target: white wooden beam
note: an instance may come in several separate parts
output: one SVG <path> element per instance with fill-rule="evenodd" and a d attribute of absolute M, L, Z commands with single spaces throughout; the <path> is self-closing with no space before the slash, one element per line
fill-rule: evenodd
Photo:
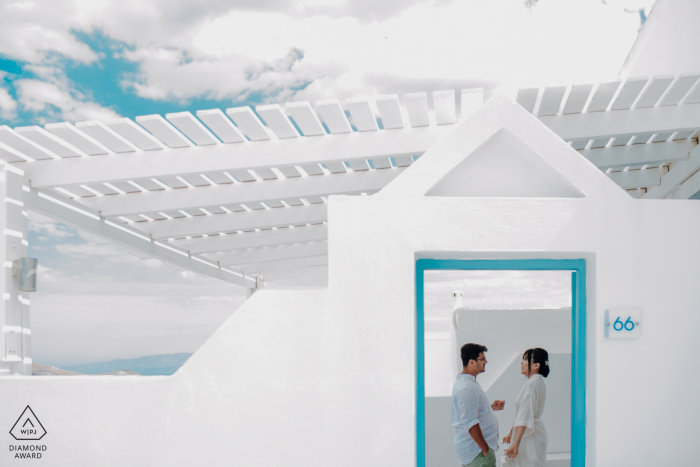
<path fill-rule="evenodd" d="M 539 117 L 540 121 L 566 141 L 584 139 L 596 139 L 616 137 L 646 133 L 661 133 L 696 129 L 700 128 L 700 105 L 681 105 L 679 106 L 671 106 L 627 109 L 629 110 L 592 112 L 575 114 Z"/>
<path fill-rule="evenodd" d="M 700 147 L 696 146 L 690 153 L 688 160 L 677 163 L 661 180 L 659 185 L 648 190 L 642 198 L 647 199 L 663 199 L 667 197 L 677 189 L 681 184 L 687 180 L 700 169 Z"/>
<path fill-rule="evenodd" d="M 221 232 L 246 231 L 282 226 L 310 224 L 319 224 L 327 220 L 327 207 L 325 203 L 310 205 L 267 209 L 210 215 L 206 215 L 150 222 L 134 223 L 133 226 L 155 238 L 179 238 L 196 236 L 204 234 L 217 234 Z"/>
<path fill-rule="evenodd" d="M 692 149 L 698 145 L 694 140 L 677 141 L 623 146 L 615 146 L 593 149 L 582 150 L 578 152 L 602 170 L 610 168 L 617 169 L 638 165 L 658 165 L 666 163 L 687 160 Z"/>
<path fill-rule="evenodd" d="M 272 271 L 267 272 L 262 275 L 265 283 L 289 280 L 295 280 L 307 278 L 328 276 L 328 265 L 324 266 L 320 266 Z"/>
<path fill-rule="evenodd" d="M 328 239 L 328 230 L 326 224 L 302 226 L 294 228 L 290 227 L 249 232 L 245 232 L 177 240 L 170 242 L 188 251 L 192 254 L 197 254 L 229 251 L 238 249 L 253 248 L 324 240 Z"/>
<path fill-rule="evenodd" d="M 304 165 L 323 162 L 346 161 L 420 155 L 454 129 L 455 125 L 440 125 L 427 127 L 407 128 L 388 131 L 359 132 L 298 138 L 275 139 L 262 141 L 173 149 L 169 148 L 137 154 L 125 153 L 117 156 L 41 161 L 31 163 L 16 163 L 31 181 L 33 187 L 37 188 L 98 183 L 180 176 L 212 172 Z"/>
<path fill-rule="evenodd" d="M 684 182 L 679 186 L 677 190 L 669 195 L 666 199 L 698 199 L 698 195 L 700 191 L 700 171 L 692 175 Z"/>
<path fill-rule="evenodd" d="M 609 178 L 619 185 L 621 188 L 626 189 L 646 188 L 659 185 L 662 177 L 668 172 L 668 167 L 662 168 L 624 171 L 611 173 L 607 174 Z"/>
<path fill-rule="evenodd" d="M 405 169 L 399 168 L 392 169 L 356 172 L 340 174 L 292 178 L 257 182 L 239 183 L 204 187 L 157 191 L 100 197 L 82 198 L 80 202 L 101 213 L 105 217 L 124 216 L 191 209 L 203 207 L 231 204 L 246 204 L 284 199 L 313 197 L 377 191 L 384 187 Z"/>
<path fill-rule="evenodd" d="M 213 261 L 217 261 L 224 266 L 236 266 L 267 261 L 275 261 L 307 257 L 312 256 L 328 255 L 328 244 L 326 240 L 313 242 L 299 243 L 288 245 L 280 245 L 257 248 L 251 248 L 216 254 L 206 254 L 205 256 Z"/>
<path fill-rule="evenodd" d="M 319 256 L 304 257 L 293 259 L 252 263 L 239 266 L 246 274 L 261 274 L 265 280 L 266 275 L 274 272 L 286 270 L 297 270 L 301 268 L 318 267 L 328 266 L 328 255 L 323 255 Z"/>
<path fill-rule="evenodd" d="M 222 268 L 216 262 L 190 256 L 187 251 L 166 242 L 156 241 L 148 235 L 134 228 L 100 217 L 98 213 L 77 203 L 54 194 L 42 192 L 36 189 L 31 189 L 25 197 L 26 208 L 35 212 L 120 245 L 140 255 L 145 255 L 182 268 L 191 270 L 204 275 L 247 287 L 255 287 L 255 277 L 245 276 L 239 271 L 229 268 Z"/>

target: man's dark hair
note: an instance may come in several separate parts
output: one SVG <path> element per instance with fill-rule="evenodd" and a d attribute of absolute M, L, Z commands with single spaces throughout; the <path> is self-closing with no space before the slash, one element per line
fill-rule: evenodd
<path fill-rule="evenodd" d="M 540 365 L 538 372 L 541 375 L 546 378 L 550 372 L 549 364 L 548 359 L 548 352 L 541 348 L 533 348 L 525 351 L 523 355 L 524 360 L 526 358 L 528 362 L 528 370 L 530 370 L 531 364 L 539 363 Z"/>
<path fill-rule="evenodd" d="M 467 343 L 461 347 L 460 353 L 462 362 L 464 367 L 468 366 L 469 360 L 477 360 L 482 352 L 486 352 L 488 350 L 485 346 L 478 344 L 471 343 Z"/>

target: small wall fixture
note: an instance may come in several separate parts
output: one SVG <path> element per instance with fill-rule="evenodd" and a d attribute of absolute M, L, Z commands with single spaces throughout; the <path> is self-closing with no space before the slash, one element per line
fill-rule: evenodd
<path fill-rule="evenodd" d="M 12 273 L 14 277 L 18 278 L 19 282 L 19 289 L 24 292 L 36 292 L 36 284 L 38 260 L 34 258 L 23 257 L 13 261 Z"/>

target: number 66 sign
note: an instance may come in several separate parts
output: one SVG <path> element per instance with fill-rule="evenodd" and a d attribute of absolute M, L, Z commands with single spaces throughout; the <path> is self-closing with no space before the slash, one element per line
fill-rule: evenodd
<path fill-rule="evenodd" d="M 641 329 L 641 309 L 619 309 L 617 310 L 605 310 L 605 337 L 614 338 L 622 338 L 639 337 Z"/>

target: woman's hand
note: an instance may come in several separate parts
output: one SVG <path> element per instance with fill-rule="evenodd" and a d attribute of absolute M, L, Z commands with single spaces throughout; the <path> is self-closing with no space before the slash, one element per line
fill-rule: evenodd
<path fill-rule="evenodd" d="M 503 410 L 504 408 L 505 401 L 500 400 L 496 400 L 491 404 L 492 410 L 496 411 Z"/>
<path fill-rule="evenodd" d="M 503 439 L 503 444 L 510 444 L 512 435 L 512 428 L 511 430 Z"/>
<path fill-rule="evenodd" d="M 518 454 L 518 448 L 519 448 L 518 444 L 513 444 L 510 448 L 505 450 L 506 457 L 509 458 L 515 458 Z"/>

